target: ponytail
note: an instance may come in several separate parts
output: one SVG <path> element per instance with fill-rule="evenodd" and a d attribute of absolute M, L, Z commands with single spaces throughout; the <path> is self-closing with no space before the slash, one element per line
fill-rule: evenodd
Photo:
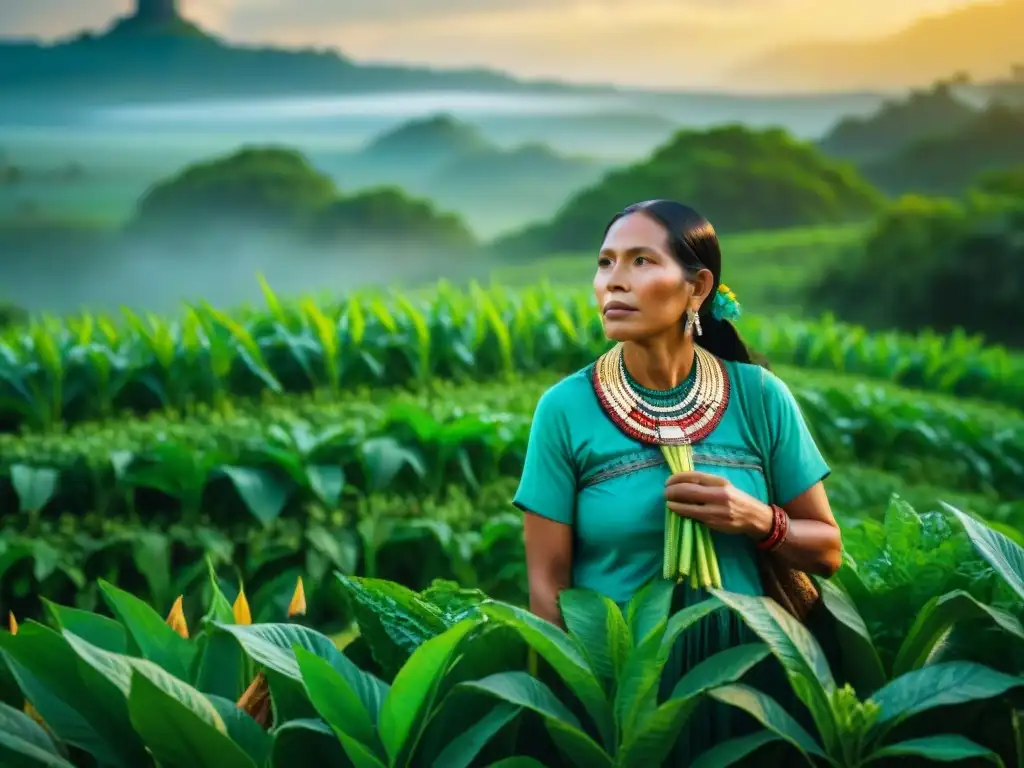
<path fill-rule="evenodd" d="M 696 343 L 720 359 L 735 362 L 756 364 L 766 368 L 770 368 L 767 359 L 763 356 L 749 349 L 741 337 L 737 329 L 729 320 L 717 319 L 709 311 L 701 313 L 702 334 L 694 337 Z"/>

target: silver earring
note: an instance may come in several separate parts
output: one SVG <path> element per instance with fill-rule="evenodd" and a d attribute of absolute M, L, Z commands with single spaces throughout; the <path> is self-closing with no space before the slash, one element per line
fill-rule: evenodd
<path fill-rule="evenodd" d="M 688 311 L 690 326 L 697 337 L 702 335 L 702 330 L 699 313 L 690 308 Z"/>

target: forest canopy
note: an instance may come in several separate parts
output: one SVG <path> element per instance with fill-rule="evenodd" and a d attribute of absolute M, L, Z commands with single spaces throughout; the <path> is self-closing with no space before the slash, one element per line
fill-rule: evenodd
<path fill-rule="evenodd" d="M 398 188 L 379 188 L 344 196 L 331 178 L 316 169 L 303 155 L 293 149 L 273 148 L 247 148 L 227 156 L 189 166 L 171 178 L 157 184 L 142 199 L 129 226 L 130 231 L 170 235 L 185 232 L 191 235 L 243 227 L 276 229 L 319 240 L 336 236 L 389 238 L 422 240 L 431 244 L 466 245 L 473 243 L 473 235 L 456 215 L 437 210 L 432 203 L 409 196 Z"/>
<path fill-rule="evenodd" d="M 573 195 L 548 222 L 531 227 L 500 242 L 502 251 L 540 255 L 546 252 L 575 251 L 595 245 L 611 216 L 629 204 L 657 197 L 673 198 L 692 205 L 709 218 L 719 231 L 729 232 L 845 222 L 869 217 L 883 206 L 883 197 L 847 163 L 828 159 L 813 145 L 801 142 L 779 129 L 756 131 L 735 125 L 706 131 L 681 130 L 645 160 L 607 173 L 599 182 Z"/>

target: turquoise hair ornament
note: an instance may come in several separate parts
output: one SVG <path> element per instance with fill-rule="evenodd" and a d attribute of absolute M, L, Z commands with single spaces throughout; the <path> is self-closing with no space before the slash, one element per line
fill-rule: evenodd
<path fill-rule="evenodd" d="M 713 317 L 720 320 L 734 320 L 740 316 L 741 312 L 741 307 L 736 296 L 728 286 L 724 284 L 720 284 L 713 301 L 711 311 Z"/>

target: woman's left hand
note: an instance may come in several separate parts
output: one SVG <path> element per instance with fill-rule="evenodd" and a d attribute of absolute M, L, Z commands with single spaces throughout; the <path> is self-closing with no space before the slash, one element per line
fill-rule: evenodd
<path fill-rule="evenodd" d="M 684 472 L 672 475 L 666 482 L 665 494 L 668 508 L 680 516 L 690 518 L 720 532 L 746 535 L 757 540 L 766 537 L 771 529 L 773 513 L 771 507 L 735 487 L 726 479 L 716 475 L 699 472 Z"/>

